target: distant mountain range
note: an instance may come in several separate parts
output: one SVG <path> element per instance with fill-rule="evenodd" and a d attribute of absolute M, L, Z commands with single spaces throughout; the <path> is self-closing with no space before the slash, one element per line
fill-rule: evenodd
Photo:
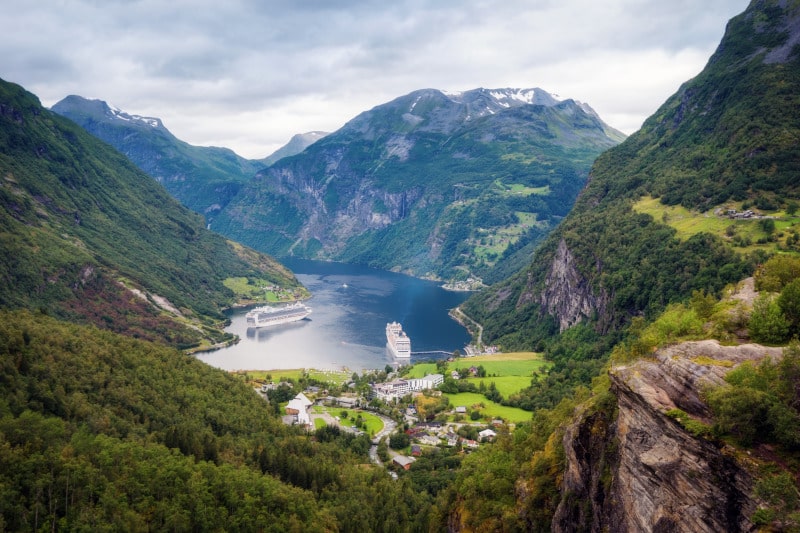
<path fill-rule="evenodd" d="M 283 158 L 292 156 L 300 153 L 306 149 L 307 147 L 328 135 L 328 132 L 318 131 L 303 133 L 294 135 L 287 144 L 277 150 L 262 161 L 269 166 Z"/>
<path fill-rule="evenodd" d="M 213 229 L 249 245 L 280 257 L 286 255 L 353 262 L 434 278 L 463 279 L 475 274 L 490 280 L 503 278 L 527 261 L 532 247 L 568 212 L 586 180 L 591 163 L 598 154 L 624 139 L 624 135 L 605 124 L 589 106 L 570 100 L 561 100 L 540 89 L 480 89 L 454 94 L 428 89 L 413 92 L 363 113 L 296 156 L 280 160 L 244 186 L 212 223 Z"/>
<path fill-rule="evenodd" d="M 159 182 L 176 198 L 186 206 L 211 220 L 257 172 L 284 157 L 295 155 L 323 136 L 325 132 L 313 132 L 295 135 L 287 144 L 265 159 L 251 160 L 241 157 L 228 148 L 193 146 L 175 137 L 163 124 L 159 118 L 147 117 L 127 113 L 103 101 L 71 95 L 52 106 L 53 111 L 74 121 L 93 135 L 115 147 L 141 169 Z"/>

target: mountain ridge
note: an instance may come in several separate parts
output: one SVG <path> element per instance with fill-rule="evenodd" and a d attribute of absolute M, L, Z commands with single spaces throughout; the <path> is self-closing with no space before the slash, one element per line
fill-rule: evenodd
<path fill-rule="evenodd" d="M 467 304 L 467 310 L 488 323 L 488 338 L 521 348 L 521 338 L 533 344 L 553 333 L 541 327 L 541 318 L 552 317 L 562 326 L 591 321 L 601 332 L 617 329 L 642 312 L 649 317 L 669 302 L 688 297 L 692 290 L 720 291 L 725 284 L 738 281 L 764 260 L 758 254 L 739 252 L 730 236 L 702 232 L 684 240 L 667 222 L 634 211 L 633 204 L 646 195 L 660 199 L 661 206 L 679 205 L 695 210 L 763 208 L 767 213 L 779 211 L 800 196 L 796 175 L 800 152 L 795 119 L 800 78 L 797 52 L 786 56 L 787 44 L 796 40 L 798 10 L 770 2 L 753 2 L 748 10 L 730 21 L 722 41 L 703 72 L 681 86 L 631 137 L 597 158 L 588 181 L 569 216 L 537 252 L 536 259 L 523 273 Z M 567 264 L 573 274 L 570 283 L 563 276 Z M 594 303 L 584 308 L 574 305 L 579 299 Z M 775 63 L 771 58 L 784 57 L 784 63 Z M 523 320 L 527 322 L 521 333 L 517 328 Z M 503 308 L 493 318 L 491 310 Z M 639 271 L 631 270 L 630 265 L 639 265 Z M 770 237 L 761 230 L 762 240 Z M 795 28 L 791 35 L 785 28 Z"/>
<path fill-rule="evenodd" d="M 617 143 L 622 136 L 573 100 L 558 100 L 539 89 L 523 90 L 472 90 L 451 97 L 436 89 L 421 89 L 356 115 L 339 130 L 309 146 L 302 154 L 287 158 L 260 172 L 220 214 L 212 226 L 219 232 L 277 256 L 286 255 L 351 262 L 433 278 L 467 277 L 473 273 L 489 276 L 496 263 L 509 260 L 512 271 L 518 260 L 513 254 L 537 242 L 568 210 L 587 175 L 589 164 L 599 152 Z"/>
<path fill-rule="evenodd" d="M 238 297 L 222 283 L 226 278 L 237 275 L 266 281 L 294 290 L 302 290 L 294 276 L 272 259 L 244 248 L 206 230 L 203 218 L 180 205 L 162 186 L 134 166 L 128 159 L 69 120 L 42 107 L 38 99 L 18 85 L 0 80 L 0 224 L 3 228 L 0 299 L 4 308 L 40 309 L 57 316 L 188 348 L 219 341 L 224 338 L 222 309 L 235 303 Z"/>
<path fill-rule="evenodd" d="M 114 146 L 145 172 L 150 175 L 186 206 L 212 220 L 215 215 L 256 172 L 267 165 L 263 160 L 249 160 L 238 155 L 228 148 L 195 146 L 178 139 L 163 124 L 159 118 L 130 114 L 115 107 L 102 100 L 92 100 L 71 94 L 52 106 L 53 111 L 74 121 L 96 137 Z"/>

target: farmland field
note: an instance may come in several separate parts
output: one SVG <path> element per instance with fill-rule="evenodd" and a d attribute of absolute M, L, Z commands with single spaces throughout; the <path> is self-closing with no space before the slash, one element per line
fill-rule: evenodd
<path fill-rule="evenodd" d="M 453 406 L 465 406 L 470 408 L 474 405 L 482 404 L 486 407 L 480 409 L 482 414 L 491 418 L 501 418 L 514 423 L 529 421 L 532 415 L 531 412 L 517 408 L 504 406 L 487 400 L 482 394 L 476 393 L 460 393 L 456 394 L 445 394 L 451 402 Z"/>

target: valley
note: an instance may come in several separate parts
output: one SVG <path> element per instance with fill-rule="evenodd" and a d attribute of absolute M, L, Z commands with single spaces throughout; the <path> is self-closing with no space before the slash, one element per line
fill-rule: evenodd
<path fill-rule="evenodd" d="M 800 166 L 800 5 L 796 2 L 756 0 L 731 20 L 703 70 L 683 83 L 628 137 L 608 125 L 588 104 L 535 88 L 415 90 L 360 112 L 334 132 L 300 135 L 271 159 L 248 160 L 225 148 L 193 147 L 171 134 L 160 119 L 123 111 L 102 101 L 70 96 L 49 109 L 20 84 L 0 82 L 0 531 L 446 531 L 454 533 L 485 531 L 795 531 L 800 529 Z M 314 310 L 303 321 L 249 329 L 243 314 L 256 304 L 301 300 Z M 396 320 L 411 337 L 411 357 L 397 359 L 386 347 L 385 325 Z M 474 344 L 492 353 L 471 357 Z"/>

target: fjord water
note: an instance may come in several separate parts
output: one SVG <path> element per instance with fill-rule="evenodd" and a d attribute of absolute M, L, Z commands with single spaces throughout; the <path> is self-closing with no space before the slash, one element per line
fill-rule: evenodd
<path fill-rule="evenodd" d="M 314 310 L 309 317 L 299 322 L 259 329 L 247 328 L 244 309 L 230 312 L 232 324 L 226 329 L 242 338 L 237 345 L 215 351 L 198 354 L 198 358 L 213 366 L 228 370 L 265 370 L 302 368 L 359 370 L 377 368 L 396 362 L 407 364 L 409 360 L 397 360 L 390 355 L 386 347 L 385 326 L 390 321 L 400 321 L 412 340 L 412 362 L 444 358 L 455 350 L 462 350 L 471 338 L 466 330 L 448 316 L 448 311 L 464 301 L 470 293 L 446 291 L 438 283 L 360 266 L 304 260 L 286 259 L 284 263 L 313 294 L 307 304 Z"/>

